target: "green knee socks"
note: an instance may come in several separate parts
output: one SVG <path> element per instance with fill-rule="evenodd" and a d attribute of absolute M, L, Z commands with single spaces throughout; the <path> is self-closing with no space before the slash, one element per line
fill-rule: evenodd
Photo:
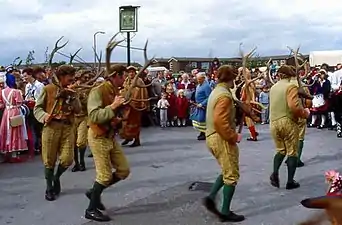
<path fill-rule="evenodd" d="M 101 195 L 103 191 L 106 187 L 97 182 L 95 182 L 92 189 L 92 193 L 90 198 L 90 202 L 88 208 L 88 210 L 96 210 L 98 206 L 101 202 Z"/>
<path fill-rule="evenodd" d="M 298 157 L 293 156 L 289 156 L 288 159 L 287 165 L 288 169 L 288 183 L 289 183 L 293 182 L 297 166 L 298 161 Z"/>
<path fill-rule="evenodd" d="M 75 165 L 78 165 L 79 163 L 79 158 L 78 155 L 79 157 L 78 153 L 78 149 L 76 146 L 74 149 L 74 159 Z"/>
<path fill-rule="evenodd" d="M 278 174 L 280 167 L 285 157 L 285 155 L 278 153 L 276 153 L 275 157 L 274 155 L 273 166 L 273 172 L 274 174 Z"/>
<path fill-rule="evenodd" d="M 80 164 L 84 166 L 85 164 L 84 158 L 85 158 L 86 147 L 81 147 L 83 148 L 79 148 L 80 160 Z"/>
<path fill-rule="evenodd" d="M 301 159 L 301 157 L 304 145 L 304 140 L 299 140 L 298 147 L 298 161 L 302 160 Z"/>
<path fill-rule="evenodd" d="M 223 180 L 223 176 L 222 174 L 218 176 L 210 191 L 209 197 L 213 200 L 215 200 L 216 196 L 218 192 L 222 187 L 224 185 Z"/>
<path fill-rule="evenodd" d="M 229 215 L 230 211 L 230 207 L 231 203 L 235 190 L 235 186 L 231 185 L 227 185 L 225 184 L 223 188 L 223 200 L 222 209 L 221 213 L 224 215 Z"/>
<path fill-rule="evenodd" d="M 47 187 L 46 186 L 47 191 L 52 191 L 53 189 L 53 183 L 54 171 L 53 169 L 45 168 L 44 174 L 45 173 L 46 185 Z"/>
<path fill-rule="evenodd" d="M 55 175 L 55 179 L 59 179 L 63 173 L 68 169 L 64 167 L 63 167 L 60 165 L 59 165 Z"/>

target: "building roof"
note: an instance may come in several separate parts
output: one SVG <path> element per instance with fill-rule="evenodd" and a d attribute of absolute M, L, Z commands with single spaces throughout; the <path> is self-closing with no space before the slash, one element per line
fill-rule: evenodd
<path fill-rule="evenodd" d="M 86 65 L 94 65 L 94 62 L 87 62 L 83 63 L 73 63 L 72 65 L 76 67 L 84 67 Z M 111 62 L 111 65 L 125 65 L 126 67 L 127 63 L 125 62 Z M 136 67 L 137 68 L 141 68 L 142 66 L 142 65 L 136 62 L 132 62 L 131 65 L 132 66 Z M 32 66 L 46 66 L 46 64 L 44 63 L 37 63 L 35 64 L 30 65 Z M 21 69 L 27 67 L 26 65 L 20 65 L 19 68 Z M 105 67 L 105 62 L 104 62 L 100 65 L 103 67 Z"/>
<path fill-rule="evenodd" d="M 173 60 L 176 61 L 195 61 L 210 62 L 214 60 L 214 58 L 197 57 L 172 57 L 167 61 L 169 62 Z M 239 61 L 242 59 L 240 58 L 217 58 L 221 61 Z"/>
<path fill-rule="evenodd" d="M 198 57 L 172 57 L 168 59 L 168 62 L 173 61 L 171 60 L 177 61 L 202 62 L 209 62 L 213 61 L 214 58 Z M 254 57 L 260 60 L 269 60 L 270 58 L 274 60 L 281 60 L 286 59 L 291 57 L 291 55 L 278 55 L 274 56 L 262 56 Z M 239 57 L 232 57 L 230 58 L 219 58 L 218 57 L 219 61 L 224 61 L 228 62 L 230 61 L 237 62 L 241 61 L 241 58 Z M 167 59 L 163 58 L 161 58 L 156 60 L 159 62 L 166 62 Z M 304 55 L 305 58 L 309 58 L 309 55 Z M 252 59 L 253 61 L 253 58 Z"/>

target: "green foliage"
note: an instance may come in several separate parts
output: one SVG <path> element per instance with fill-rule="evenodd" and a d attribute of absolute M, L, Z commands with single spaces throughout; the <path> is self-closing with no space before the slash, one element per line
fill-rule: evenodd
<path fill-rule="evenodd" d="M 26 64 L 24 65 L 28 66 L 32 65 L 34 60 L 35 60 L 34 55 L 35 51 L 33 49 L 31 52 L 30 50 L 26 58 Z"/>
<path fill-rule="evenodd" d="M 62 65 L 64 65 L 68 63 L 65 61 L 60 61 L 58 62 L 53 62 L 51 65 L 52 68 L 56 68 Z"/>

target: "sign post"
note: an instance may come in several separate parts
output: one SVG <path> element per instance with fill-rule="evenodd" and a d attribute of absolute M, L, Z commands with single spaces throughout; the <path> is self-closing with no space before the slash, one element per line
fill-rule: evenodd
<path fill-rule="evenodd" d="M 138 30 L 138 18 L 137 16 L 138 12 L 138 8 L 141 6 L 120 6 L 119 9 L 120 32 L 126 32 L 127 34 L 127 66 L 130 66 L 130 48 L 131 50 L 130 41 L 131 41 L 130 32 L 137 32 Z"/>

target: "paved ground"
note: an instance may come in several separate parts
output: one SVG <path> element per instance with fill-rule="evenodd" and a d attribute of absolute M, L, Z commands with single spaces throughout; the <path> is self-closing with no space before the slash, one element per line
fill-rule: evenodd
<path fill-rule="evenodd" d="M 219 170 L 215 161 L 205 147 L 205 143 L 195 140 L 197 134 L 190 128 L 177 128 L 162 130 L 158 127 L 143 130 L 142 147 L 133 149 L 124 148 L 132 167 L 132 173 L 129 179 L 105 191 L 103 199 L 105 205 L 109 208 L 108 212 L 114 220 L 106 224 L 129 225 L 188 225 L 219 224 L 216 219 L 205 211 L 201 204 L 200 199 L 206 195 L 206 191 L 189 191 L 188 186 L 195 181 L 207 181 L 212 182 L 217 175 Z M 240 144 L 241 153 L 241 181 L 238 186 L 233 204 L 233 208 L 236 212 L 244 214 L 247 218 L 242 225 L 290 225 L 300 221 L 313 213 L 299 205 L 300 200 L 308 196 L 322 195 L 326 189 L 324 182 L 324 172 L 329 169 L 336 169 L 342 171 L 340 163 L 342 159 L 341 139 L 337 139 L 333 131 L 321 131 L 314 129 L 309 130 L 304 151 L 304 160 L 307 166 L 298 170 L 297 179 L 302 185 L 300 189 L 288 191 L 283 188 L 278 190 L 271 187 L 267 181 L 272 167 L 273 146 L 267 126 L 259 126 L 260 141 L 256 143 L 244 142 Z M 62 179 L 63 193 L 56 202 L 45 202 L 44 197 L 44 182 L 42 166 L 39 159 L 31 162 L 13 165 L 0 164 L 0 224 L 27 225 L 91 225 L 98 224 L 82 218 L 88 202 L 83 193 L 91 186 L 94 176 L 94 168 L 91 159 L 87 159 L 88 171 L 81 173 L 75 173 L 67 172 Z M 286 178 L 286 168 L 283 166 L 281 176 L 283 187 Z"/>

